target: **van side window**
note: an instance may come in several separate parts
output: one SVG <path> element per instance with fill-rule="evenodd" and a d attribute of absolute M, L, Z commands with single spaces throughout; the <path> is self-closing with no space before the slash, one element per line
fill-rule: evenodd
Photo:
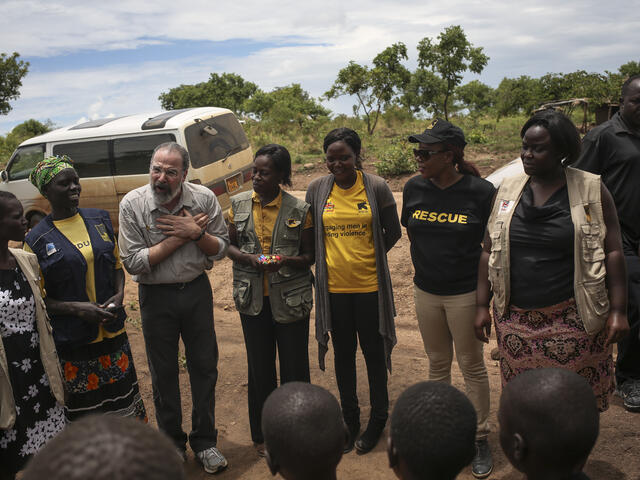
<path fill-rule="evenodd" d="M 8 176 L 10 180 L 26 179 L 36 164 L 44 159 L 44 145 L 32 145 L 18 148 L 10 160 L 8 170 Z"/>
<path fill-rule="evenodd" d="M 53 155 L 68 155 L 72 160 L 75 168 L 80 178 L 107 176 L 112 176 L 109 158 L 108 145 L 108 141 L 93 141 L 53 145 Z"/>
<path fill-rule="evenodd" d="M 113 151 L 115 166 L 115 175 L 124 175 L 149 174 L 149 169 L 151 156 L 156 146 L 163 143 L 176 140 L 174 134 L 159 134 L 157 135 L 148 135 L 123 138 L 118 138 L 113 140 Z"/>
<path fill-rule="evenodd" d="M 198 168 L 216 162 L 241 151 L 249 147 L 249 142 L 241 125 L 232 113 L 228 113 L 211 118 L 204 118 L 199 122 L 185 128 L 185 135 L 192 166 Z M 212 135 L 203 129 L 208 126 L 213 128 L 217 133 Z"/>

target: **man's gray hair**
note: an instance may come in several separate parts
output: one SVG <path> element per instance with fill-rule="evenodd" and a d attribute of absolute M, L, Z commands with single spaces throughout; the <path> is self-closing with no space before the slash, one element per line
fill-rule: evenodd
<path fill-rule="evenodd" d="M 187 171 L 189 166 L 189 153 L 184 147 L 179 144 L 175 142 L 166 142 L 157 146 L 154 150 L 151 157 L 152 162 L 156 152 L 162 150 L 166 150 L 169 152 L 173 152 L 175 151 L 179 153 L 182 159 L 182 166 L 183 172 Z"/>

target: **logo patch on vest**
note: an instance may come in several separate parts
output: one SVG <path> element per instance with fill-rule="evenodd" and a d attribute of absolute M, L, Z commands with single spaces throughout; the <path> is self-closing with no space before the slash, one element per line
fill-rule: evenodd
<path fill-rule="evenodd" d="M 54 244 L 52 243 L 47 243 L 46 246 L 46 250 L 47 256 L 51 256 L 53 254 L 57 252 L 57 250 Z"/>
<path fill-rule="evenodd" d="M 302 222 L 293 218 L 290 218 L 286 220 L 286 223 L 287 227 L 292 228 L 298 227 L 301 223 Z"/>
<path fill-rule="evenodd" d="M 500 203 L 499 212 L 501 213 L 505 213 L 510 211 L 513 206 L 515 202 L 512 200 L 501 200 Z"/>
<path fill-rule="evenodd" d="M 106 227 L 102 224 L 97 224 L 99 225 L 95 225 L 95 227 L 103 241 L 107 242 L 108 243 L 112 243 L 106 230 Z"/>

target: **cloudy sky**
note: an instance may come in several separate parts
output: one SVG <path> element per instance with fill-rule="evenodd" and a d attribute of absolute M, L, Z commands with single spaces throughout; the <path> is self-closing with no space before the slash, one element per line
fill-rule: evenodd
<path fill-rule="evenodd" d="M 235 72 L 265 90 L 297 82 L 317 98 L 330 87 L 339 69 L 352 60 L 367 64 L 379 51 L 396 42 L 405 42 L 409 51 L 408 67 L 415 67 L 417 42 L 425 37 L 436 37 L 446 26 L 461 25 L 474 46 L 483 46 L 491 61 L 480 76 L 468 75 L 465 80 L 479 79 L 495 88 L 504 76 L 539 76 L 548 72 L 593 71 L 615 70 L 628 60 L 640 60 L 640 0 L 539 0 L 532 2 L 497 0 L 399 1 L 326 0 L 320 1 L 190 0 L 181 2 L 161 0 L 137 0 L 94 2 L 62 0 L 0 0 L 0 52 L 19 52 L 30 64 L 30 71 L 24 79 L 21 94 L 8 115 L 0 117 L 0 136 L 27 119 L 52 120 L 58 127 L 100 117 L 159 111 L 158 95 L 174 86 L 206 81 L 210 73 Z M 350 113 L 353 99 L 345 98 L 324 104 L 335 112 Z"/>

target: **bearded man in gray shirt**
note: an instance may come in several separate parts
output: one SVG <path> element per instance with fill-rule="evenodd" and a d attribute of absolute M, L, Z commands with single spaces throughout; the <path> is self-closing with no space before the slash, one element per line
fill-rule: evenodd
<path fill-rule="evenodd" d="M 215 389 L 217 378 L 218 349 L 213 319 L 212 287 L 204 270 L 212 269 L 213 261 L 225 255 L 229 239 L 221 208 L 215 195 L 206 187 L 186 182 L 189 160 L 188 152 L 177 143 L 169 142 L 160 145 L 154 150 L 150 165 L 150 183 L 128 193 L 121 202 L 119 217 L 119 245 L 123 265 L 138 283 L 139 299 L 147 357 L 151 374 L 156 417 L 159 428 L 171 437 L 185 461 L 187 434 L 183 431 L 178 372 L 178 343 L 181 336 L 184 344 L 192 394 L 192 429 L 188 439 L 197 459 L 208 473 L 214 473 L 226 467 L 227 461 L 217 448 L 217 431 L 215 427 Z"/>

